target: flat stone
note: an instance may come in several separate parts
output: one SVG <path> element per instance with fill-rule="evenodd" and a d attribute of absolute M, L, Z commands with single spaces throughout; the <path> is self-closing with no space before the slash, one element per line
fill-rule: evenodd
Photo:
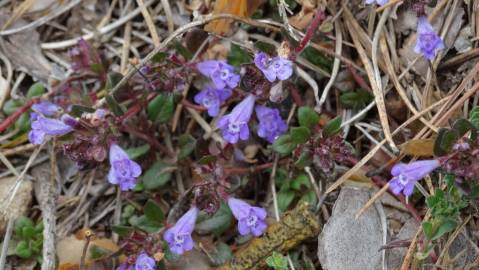
<path fill-rule="evenodd" d="M 319 237 L 318 257 L 323 269 L 328 270 L 348 270 L 367 269 L 369 270 L 382 269 L 382 254 L 379 250 L 383 244 L 383 233 L 380 215 L 377 207 L 382 207 L 379 203 L 372 206 L 357 219 L 355 217 L 356 214 L 365 204 L 371 197 L 371 192 L 366 189 L 346 186 L 342 188 L 338 198 L 333 208 L 332 214 Z"/>

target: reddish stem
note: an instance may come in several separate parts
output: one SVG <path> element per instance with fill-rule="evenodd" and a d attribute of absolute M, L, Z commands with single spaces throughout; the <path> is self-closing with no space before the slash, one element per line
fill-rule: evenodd
<path fill-rule="evenodd" d="M 19 109 L 11 115 L 5 119 L 1 124 L 0 122 L 0 133 L 7 129 L 8 128 L 13 124 L 14 124 L 17 119 L 24 113 L 28 111 L 33 104 L 38 101 L 38 98 L 35 98 L 28 101 Z"/>
<path fill-rule="evenodd" d="M 371 88 L 366 82 L 356 71 L 351 65 L 348 65 L 348 69 L 351 73 L 354 80 L 359 86 L 366 90 L 370 92 L 372 92 L 372 90 Z"/>
<path fill-rule="evenodd" d="M 294 53 L 294 57 L 302 52 L 306 47 L 308 43 L 312 38 L 317 28 L 321 22 L 325 17 L 324 11 L 320 8 L 318 8 L 316 12 L 315 16 L 313 20 L 309 26 L 305 35 L 299 45 L 295 48 Z"/>
<path fill-rule="evenodd" d="M 205 111 L 208 109 L 206 108 L 205 107 L 194 104 L 189 101 L 185 99 L 184 98 L 181 102 L 183 106 L 193 109 L 200 112 Z"/>
<path fill-rule="evenodd" d="M 255 173 L 268 169 L 273 167 L 274 163 L 273 162 L 269 162 L 260 165 L 248 167 L 247 168 L 229 167 L 224 168 L 225 175 L 227 176 L 240 174 Z M 287 162 L 287 159 L 283 159 L 278 162 L 278 164 L 284 163 Z"/>

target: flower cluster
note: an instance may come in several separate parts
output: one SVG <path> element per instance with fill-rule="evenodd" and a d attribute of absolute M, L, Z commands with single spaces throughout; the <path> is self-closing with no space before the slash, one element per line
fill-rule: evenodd
<path fill-rule="evenodd" d="M 456 183 L 463 183 L 472 181 L 479 178 L 479 139 L 473 140 L 468 139 L 454 144 L 450 152 L 446 155 L 438 158 L 441 163 L 441 166 L 444 170 L 446 172 L 454 175 Z"/>
<path fill-rule="evenodd" d="M 250 95 L 247 97 L 237 105 L 233 109 L 231 113 L 223 116 L 218 122 L 218 127 L 222 130 L 224 139 L 232 144 L 237 143 L 239 139 L 243 140 L 247 140 L 249 137 L 249 132 L 248 123 L 251 117 L 254 107 L 256 96 Z"/>
<path fill-rule="evenodd" d="M 336 163 L 342 163 L 346 161 L 350 158 L 352 154 L 350 148 L 346 143 L 342 135 L 337 134 L 337 135 L 330 137 L 322 138 L 313 144 L 313 160 L 318 167 L 325 173 L 327 174 L 332 171 Z"/>
<path fill-rule="evenodd" d="M 238 230 L 241 235 L 246 235 L 251 234 L 255 236 L 259 236 L 263 234 L 267 227 L 266 218 L 267 214 L 265 209 L 252 206 L 241 200 L 230 197 L 227 202 L 234 216 L 238 221 Z M 194 206 L 181 217 L 178 220 L 174 226 L 165 231 L 163 235 L 164 240 L 168 243 L 169 248 L 173 254 L 182 255 L 183 253 L 192 249 L 194 244 L 191 234 L 193 233 L 194 228 L 199 211 L 199 209 Z"/>
<path fill-rule="evenodd" d="M 391 174 L 393 177 L 389 182 L 389 186 L 392 192 L 397 195 L 402 192 L 407 198 L 413 193 L 414 187 L 416 182 L 420 180 L 440 166 L 440 161 L 433 159 L 431 160 L 426 160 L 416 161 L 409 164 L 400 163 L 393 166 L 391 170 Z"/>
<path fill-rule="evenodd" d="M 137 179 L 136 178 L 140 176 L 142 172 L 141 167 L 134 161 L 129 158 L 127 153 L 116 144 L 111 144 L 110 149 L 109 156 L 111 168 L 108 174 L 108 181 L 113 184 L 119 185 L 121 191 L 125 191 L 129 190 L 135 187 Z"/>
<path fill-rule="evenodd" d="M 61 120 L 56 119 L 47 117 L 45 116 L 53 116 L 59 113 L 61 109 L 56 105 L 52 103 L 48 102 L 43 102 L 41 103 L 35 104 L 31 107 L 35 111 L 30 113 L 31 129 L 28 135 L 29 141 L 33 144 L 42 144 L 44 141 L 46 136 L 61 136 L 66 134 L 72 131 L 73 129 L 71 126 L 65 123 Z"/>
<path fill-rule="evenodd" d="M 210 78 L 218 89 L 223 89 L 227 87 L 230 88 L 234 88 L 238 86 L 240 81 L 240 75 L 235 73 L 234 67 L 228 64 L 225 61 L 209 60 L 197 64 L 197 69 L 198 67 L 199 72 L 205 76 Z"/>
<path fill-rule="evenodd" d="M 271 82 L 273 82 L 277 79 L 282 80 L 286 80 L 290 78 L 293 73 L 293 65 L 291 61 L 285 58 L 278 56 L 272 58 L 263 52 L 255 53 L 254 62 L 257 68 L 261 70 L 267 79 Z"/>
<path fill-rule="evenodd" d="M 429 22 L 426 16 L 422 16 L 418 18 L 417 33 L 417 39 L 414 51 L 419 54 L 422 54 L 426 59 L 431 60 L 436 56 L 438 50 L 444 49 L 444 43 L 440 37 L 437 34 Z"/>
<path fill-rule="evenodd" d="M 281 118 L 280 113 L 278 109 L 273 109 L 263 106 L 258 105 L 255 110 L 259 123 L 258 132 L 258 136 L 262 138 L 266 138 L 272 144 L 279 136 L 283 134 L 287 131 L 288 127 L 285 121 Z"/>

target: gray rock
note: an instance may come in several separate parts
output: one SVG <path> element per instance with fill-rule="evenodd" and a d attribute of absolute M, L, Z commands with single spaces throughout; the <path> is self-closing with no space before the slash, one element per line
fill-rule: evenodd
<path fill-rule="evenodd" d="M 367 269 L 369 270 L 382 269 L 382 254 L 379 250 L 383 243 L 382 239 L 383 237 L 380 214 L 376 207 L 383 207 L 379 204 L 373 205 L 357 219 L 355 217 L 357 211 L 363 207 L 366 202 L 370 199 L 371 195 L 370 191 L 365 189 L 345 186 L 341 190 L 340 194 L 334 206 L 332 215 L 325 226 L 318 240 L 319 241 L 318 256 L 323 269 L 328 270 L 350 270 Z"/>
<path fill-rule="evenodd" d="M 388 269 L 393 270 L 400 269 L 402 263 L 408 249 L 407 247 L 396 247 L 398 248 L 389 249 L 387 252 Z M 402 227 L 397 236 L 393 240 L 408 240 L 413 238 L 417 231 L 420 225 L 414 218 L 409 218 Z"/>

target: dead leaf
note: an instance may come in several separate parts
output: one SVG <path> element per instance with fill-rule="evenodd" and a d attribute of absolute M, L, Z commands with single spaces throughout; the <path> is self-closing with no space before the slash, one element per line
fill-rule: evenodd
<path fill-rule="evenodd" d="M 315 12 L 311 10 L 305 10 L 303 7 L 300 12 L 288 19 L 289 23 L 296 28 L 300 30 L 304 30 L 309 25 L 312 20 L 314 16 Z"/>
<path fill-rule="evenodd" d="M 59 262 L 59 269 L 66 270 L 71 270 L 78 269 L 81 258 L 86 241 L 85 239 L 80 239 L 82 238 L 82 229 L 75 235 L 71 235 L 64 238 L 57 242 L 57 254 Z M 86 265 L 93 265 L 96 261 L 88 259 L 91 249 L 95 246 L 112 252 L 113 253 L 119 250 L 119 248 L 111 239 L 103 238 L 93 239 L 89 245 L 87 252 L 87 256 Z M 126 259 L 124 256 L 120 257 L 120 261 Z M 78 236 L 81 237 L 79 240 Z"/>
<path fill-rule="evenodd" d="M 433 156 L 433 151 L 435 139 L 414 139 L 416 140 L 411 140 L 403 144 L 399 145 L 399 149 L 405 154 L 415 156 Z"/>
<path fill-rule="evenodd" d="M 217 0 L 214 7 L 213 14 L 221 14 L 223 13 L 235 15 L 241 17 L 246 18 L 252 15 L 256 10 L 263 2 L 263 0 L 238 0 L 234 1 L 226 0 Z M 229 31 L 232 20 L 228 19 L 222 19 L 220 20 L 212 21 L 205 26 L 205 31 L 212 32 L 219 34 L 224 34 Z"/>
<path fill-rule="evenodd" d="M 12 65 L 16 68 L 24 71 L 33 77 L 47 83 L 51 72 L 51 66 L 49 62 L 44 56 L 40 46 L 40 36 L 35 30 L 31 29 L 30 30 L 26 30 L 19 33 L 10 35 L 0 40 L 0 48 L 12 63 Z M 25 20 L 18 20 L 10 27 L 16 28 L 26 24 Z M 10 15 L 4 12 L 0 14 L 0 24 L 5 21 Z"/>

